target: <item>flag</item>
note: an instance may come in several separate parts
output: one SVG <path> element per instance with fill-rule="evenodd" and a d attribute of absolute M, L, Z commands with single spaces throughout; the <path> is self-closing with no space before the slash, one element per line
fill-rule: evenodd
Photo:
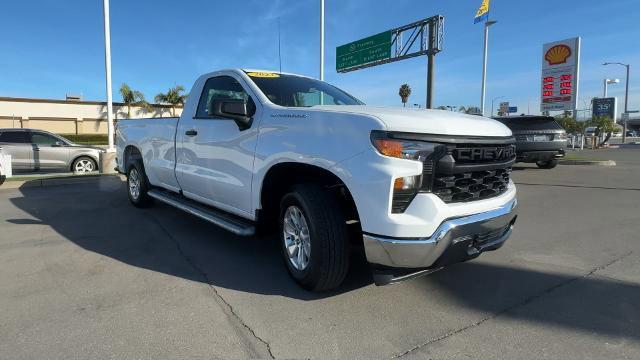
<path fill-rule="evenodd" d="M 476 13 L 474 21 L 474 24 L 480 22 L 484 21 L 488 19 L 489 12 L 489 8 L 490 0 L 483 0 L 479 8 Z"/>

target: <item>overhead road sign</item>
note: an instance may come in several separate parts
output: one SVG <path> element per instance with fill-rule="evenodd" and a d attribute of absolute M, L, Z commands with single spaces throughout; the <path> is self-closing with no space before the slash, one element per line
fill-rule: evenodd
<path fill-rule="evenodd" d="M 343 73 L 424 55 L 428 57 L 427 67 L 426 108 L 433 108 L 433 97 L 434 77 L 435 55 L 442 50 L 444 17 L 437 15 L 422 20 L 343 45 L 336 48 L 336 72 Z"/>
<path fill-rule="evenodd" d="M 336 48 L 336 67 L 338 71 L 347 69 L 382 60 L 388 60 L 391 56 L 391 47 L 392 31 L 387 31 L 347 44 L 340 46 Z"/>
<path fill-rule="evenodd" d="M 336 47 L 336 68 L 337 72 L 343 73 L 405 59 L 423 55 L 434 55 L 442 50 L 444 17 L 438 15 L 393 29 L 346 44 Z"/>

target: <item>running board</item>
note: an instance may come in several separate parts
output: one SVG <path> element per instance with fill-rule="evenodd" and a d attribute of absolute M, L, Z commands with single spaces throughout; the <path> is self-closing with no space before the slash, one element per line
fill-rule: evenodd
<path fill-rule="evenodd" d="M 153 189 L 148 191 L 148 195 L 153 198 L 191 214 L 216 225 L 234 234 L 241 236 L 251 236 L 255 234 L 255 227 L 251 222 L 202 204 L 198 203 L 183 196 L 169 191 L 163 190 Z"/>

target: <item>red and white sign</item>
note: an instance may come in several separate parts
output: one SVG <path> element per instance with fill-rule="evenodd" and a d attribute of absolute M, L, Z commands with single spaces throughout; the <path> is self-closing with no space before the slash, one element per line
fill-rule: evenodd
<path fill-rule="evenodd" d="M 541 111 L 552 111 L 573 110 L 577 108 L 579 77 L 580 45 L 581 38 L 579 37 L 543 44 L 542 61 L 541 98 Z"/>

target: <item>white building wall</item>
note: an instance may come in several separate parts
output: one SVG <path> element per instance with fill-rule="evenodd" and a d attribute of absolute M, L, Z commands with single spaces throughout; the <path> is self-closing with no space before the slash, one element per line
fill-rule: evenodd
<path fill-rule="evenodd" d="M 84 134 L 107 133 L 107 107 L 105 102 L 52 100 L 48 99 L 0 98 L 0 128 L 35 128 L 63 134 Z M 170 106 L 162 105 L 153 105 L 152 111 L 148 112 L 138 107 L 131 107 L 131 117 L 135 118 L 140 117 L 148 118 L 171 117 L 173 112 Z M 128 118 L 127 107 L 119 103 L 114 103 L 114 120 Z M 176 116 L 181 114 L 182 108 L 175 108 Z"/>

